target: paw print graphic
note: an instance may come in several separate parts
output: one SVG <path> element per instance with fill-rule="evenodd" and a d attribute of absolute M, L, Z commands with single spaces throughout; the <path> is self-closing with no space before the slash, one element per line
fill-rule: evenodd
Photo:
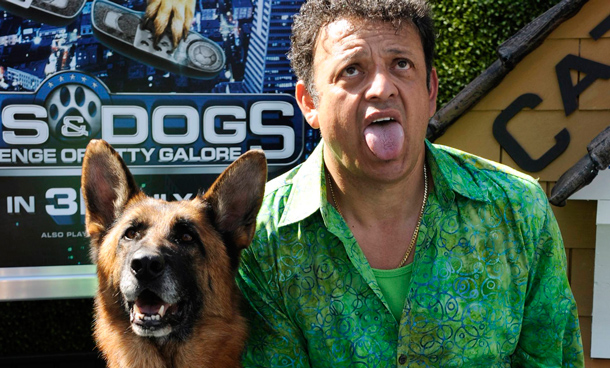
<path fill-rule="evenodd" d="M 59 141 L 76 143 L 90 140 L 98 134 L 101 128 L 101 101 L 98 95 L 92 90 L 89 87 L 77 84 L 62 85 L 58 87 L 49 94 L 45 102 L 45 106 L 49 116 L 48 120 L 51 133 Z"/>

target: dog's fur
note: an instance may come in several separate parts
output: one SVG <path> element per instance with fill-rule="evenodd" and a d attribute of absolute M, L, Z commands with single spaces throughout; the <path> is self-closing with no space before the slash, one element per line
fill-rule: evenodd
<path fill-rule="evenodd" d="M 103 140 L 89 142 L 83 164 L 82 186 L 86 207 L 86 228 L 91 240 L 91 253 L 97 267 L 99 285 L 95 300 L 94 334 L 99 348 L 111 367 L 143 367 L 150 368 L 173 367 L 240 367 L 240 356 L 246 336 L 246 323 L 240 312 L 240 295 L 234 280 L 241 250 L 250 245 L 255 229 L 255 219 L 262 202 L 266 177 L 266 162 L 262 151 L 249 151 L 228 167 L 205 194 L 199 194 L 191 200 L 171 202 L 150 198 L 140 191 L 127 167 L 115 150 Z"/>

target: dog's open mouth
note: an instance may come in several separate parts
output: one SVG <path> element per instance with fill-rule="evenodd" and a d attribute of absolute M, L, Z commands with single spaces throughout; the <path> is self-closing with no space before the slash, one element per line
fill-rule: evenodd
<path fill-rule="evenodd" d="M 171 304 L 164 301 L 152 291 L 148 290 L 144 290 L 133 302 L 128 303 L 130 314 L 130 322 L 133 329 L 138 335 L 152 337 L 164 337 L 172 331 L 172 321 L 175 321 L 179 311 L 178 304 Z"/>

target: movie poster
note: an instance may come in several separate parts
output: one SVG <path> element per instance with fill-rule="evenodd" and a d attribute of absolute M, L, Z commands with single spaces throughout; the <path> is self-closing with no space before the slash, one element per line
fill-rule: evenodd
<path fill-rule="evenodd" d="M 87 143 L 92 139 L 105 139 L 120 153 L 141 187 L 149 195 L 170 200 L 192 198 L 200 188 L 207 188 L 221 171 L 245 151 L 254 148 L 264 149 L 269 165 L 269 178 L 274 177 L 303 161 L 318 141 L 317 133 L 307 128 L 293 96 L 295 81 L 285 55 L 288 50 L 292 17 L 303 1 L 263 0 L 197 0 L 191 30 L 177 46 L 173 47 L 167 34 L 156 41 L 144 21 L 145 1 L 73 0 L 0 0 L 0 164 L 0 268 L 61 266 L 90 264 L 87 239 L 84 230 L 84 205 L 80 188 L 81 165 Z"/>

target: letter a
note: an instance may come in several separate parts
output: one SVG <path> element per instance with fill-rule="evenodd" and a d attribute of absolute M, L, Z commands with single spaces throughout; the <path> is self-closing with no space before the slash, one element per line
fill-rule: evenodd
<path fill-rule="evenodd" d="M 556 66 L 556 73 L 563 102 L 565 115 L 568 116 L 578 108 L 578 96 L 594 83 L 598 79 L 610 79 L 610 66 L 587 59 L 573 55 L 566 55 Z M 570 71 L 572 69 L 577 70 L 586 74 L 584 78 L 573 86 Z"/>

